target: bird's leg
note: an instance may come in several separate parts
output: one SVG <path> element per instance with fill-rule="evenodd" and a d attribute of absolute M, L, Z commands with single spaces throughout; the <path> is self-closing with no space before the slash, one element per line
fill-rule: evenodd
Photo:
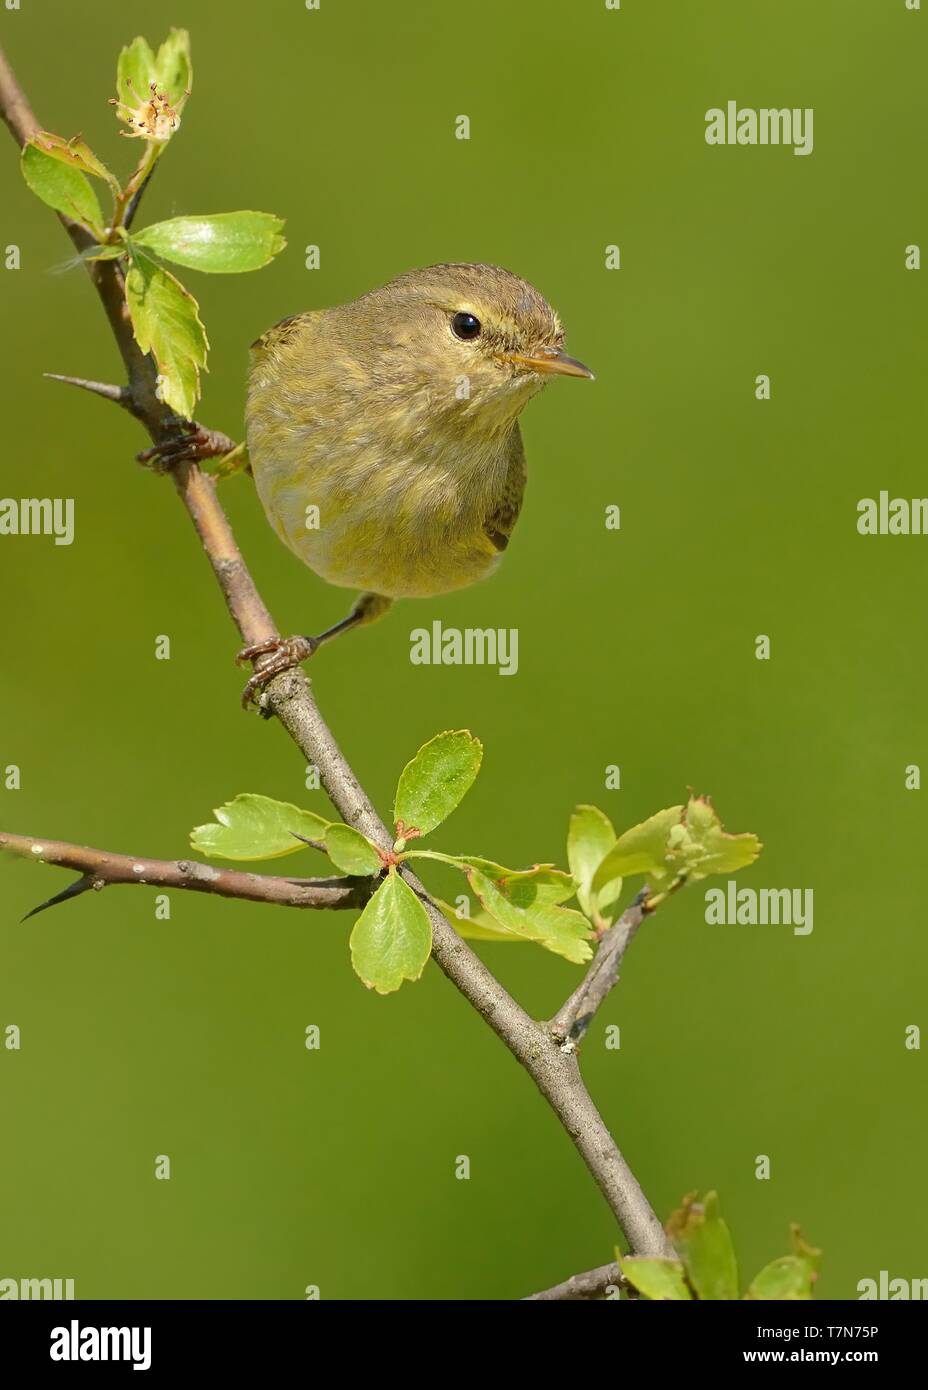
<path fill-rule="evenodd" d="M 287 639 L 275 638 L 246 647 L 237 654 L 236 660 L 240 665 L 264 657 L 269 657 L 248 681 L 242 693 L 242 704 L 246 709 L 256 695 L 273 677 L 299 665 L 313 655 L 322 644 L 354 628 L 373 622 L 383 615 L 392 604 L 392 599 L 373 593 L 364 593 L 358 599 L 349 615 L 316 636 L 295 636 Z"/>

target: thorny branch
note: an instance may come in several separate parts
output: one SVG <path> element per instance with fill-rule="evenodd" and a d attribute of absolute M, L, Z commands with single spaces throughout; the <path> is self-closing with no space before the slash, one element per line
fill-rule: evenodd
<path fill-rule="evenodd" d="M 597 1183 L 634 1253 L 659 1256 L 670 1249 L 662 1226 L 603 1121 L 582 1080 L 573 1050 L 557 1044 L 547 1026 L 530 1018 L 455 931 L 413 875 L 405 868 L 403 874 L 425 904 L 433 932 L 432 956 L 441 970 L 482 1016 L 532 1078 L 557 1115 Z M 319 711 L 303 673 L 291 670 L 270 681 L 263 699 L 265 713 L 275 715 L 307 760 L 318 767 L 322 784 L 341 817 L 388 851 L 393 838 L 375 811 Z M 167 468 L 203 546 L 231 616 L 244 642 L 251 646 L 279 635 L 240 553 L 212 481 L 192 462 L 182 459 Z M 158 399 L 155 362 L 140 351 L 134 339 L 126 308 L 123 277 L 116 261 L 104 260 L 86 265 L 107 316 L 128 377 L 123 403 L 146 429 L 154 445 L 171 445 L 189 428 Z M 38 123 L 5 57 L 0 51 L 0 111 L 20 146 L 38 129 Z M 79 226 L 61 218 L 77 251 L 86 249 L 89 237 Z"/>
<path fill-rule="evenodd" d="M 91 889 L 99 891 L 110 885 L 142 885 L 154 888 L 186 890 L 298 908 L 326 909 L 335 908 L 361 909 L 371 895 L 374 879 L 352 877 L 288 878 L 208 866 L 189 860 L 168 861 L 113 853 L 60 841 L 0 832 L 0 848 L 20 857 L 76 871 L 82 876 L 65 892 L 70 897 Z M 32 916 L 60 899 L 60 895 L 32 910 L 27 916 Z"/>

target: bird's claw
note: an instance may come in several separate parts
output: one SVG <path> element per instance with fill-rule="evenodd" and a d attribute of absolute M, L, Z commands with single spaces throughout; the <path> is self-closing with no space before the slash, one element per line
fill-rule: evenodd
<path fill-rule="evenodd" d="M 313 655 L 319 644 L 317 639 L 305 636 L 295 636 L 287 639 L 273 638 L 245 647 L 236 656 L 237 664 L 242 665 L 265 658 L 244 687 L 242 694 L 242 706 L 247 709 L 267 683 L 276 676 L 299 665 Z"/>
<path fill-rule="evenodd" d="M 172 467 L 182 462 L 201 462 L 207 459 L 225 456 L 243 448 L 221 432 L 207 429 L 196 422 L 184 420 L 179 417 L 173 417 L 169 424 L 177 428 L 178 432 L 136 455 L 136 461 L 144 465 L 151 465 L 161 469 Z"/>

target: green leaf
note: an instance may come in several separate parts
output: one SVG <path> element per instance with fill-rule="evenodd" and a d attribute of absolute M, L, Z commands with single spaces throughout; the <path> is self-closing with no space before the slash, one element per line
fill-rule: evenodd
<path fill-rule="evenodd" d="M 615 879 L 641 873 L 650 876 L 667 874 L 666 858 L 668 838 L 673 827 L 680 824 L 684 809 L 682 805 L 665 809 L 623 833 L 594 873 L 591 888 L 597 894 Z"/>
<path fill-rule="evenodd" d="M 408 850 L 403 853 L 403 859 L 427 859 L 448 864 L 467 874 L 473 869 L 477 869 L 495 884 L 513 905 L 523 909 L 544 904 L 559 904 L 573 896 L 576 890 L 576 885 L 571 875 L 548 864 L 536 865 L 527 870 L 516 871 L 477 856 L 456 856 L 428 850 Z"/>
<path fill-rule="evenodd" d="M 196 827 L 191 833 L 190 842 L 193 849 L 208 856 L 237 860 L 258 860 L 279 857 L 296 852 L 305 847 L 297 837 L 302 836 L 307 839 L 323 840 L 330 823 L 313 813 L 288 803 L 277 801 L 259 794 L 240 794 L 214 811 L 216 822 Z"/>
<path fill-rule="evenodd" d="M 189 33 L 185 30 L 172 28 L 167 39 L 160 47 L 156 56 L 144 37 L 137 37 L 121 51 L 117 65 L 117 93 L 119 100 L 129 107 L 135 107 L 149 99 L 151 83 L 155 83 L 159 92 L 163 92 L 174 106 L 192 86 L 192 62 L 190 52 Z"/>
<path fill-rule="evenodd" d="M 429 957 L 432 942 L 431 925 L 424 906 L 409 886 L 392 867 L 386 878 L 370 899 L 351 932 L 350 945 L 353 968 L 366 986 L 384 994 L 397 990 L 405 979 L 414 980 L 419 978 Z"/>
<path fill-rule="evenodd" d="M 709 798 L 705 797 L 693 797 L 688 803 L 681 833 L 671 834 L 668 856 L 674 877 L 684 873 L 689 880 L 696 881 L 714 874 L 730 874 L 748 866 L 759 856 L 761 846 L 756 835 L 749 833 L 734 835 L 724 831 Z"/>
<path fill-rule="evenodd" d="M 170 273 L 132 247 L 126 282 L 126 296 L 136 339 L 143 352 L 152 352 L 158 368 L 160 397 L 181 417 L 192 418 L 199 395 L 199 371 L 205 367 L 208 343 L 196 301 Z"/>
<path fill-rule="evenodd" d="M 473 911 L 467 916 L 459 916 L 456 908 L 443 900 L 433 897 L 433 900 L 446 918 L 462 938 L 468 939 L 507 942 L 526 942 L 530 939 L 522 934 L 510 931 L 503 927 L 483 909 Z"/>
<path fill-rule="evenodd" d="M 282 234 L 283 221 L 274 215 L 258 212 L 243 211 L 211 215 L 180 217 L 150 225 L 134 235 L 133 240 L 152 254 L 187 267 L 209 273 L 233 273 L 257 270 L 266 264 L 287 245 Z"/>
<path fill-rule="evenodd" d="M 650 1300 L 668 1300 L 677 1301 L 692 1300 L 693 1296 L 685 1280 L 684 1266 L 678 1261 L 664 1258 L 626 1257 L 619 1260 L 621 1272 L 631 1285 Z"/>
<path fill-rule="evenodd" d="M 422 746 L 401 773 L 397 787 L 394 814 L 397 825 L 401 821 L 406 834 L 413 828 L 424 834 L 434 829 L 456 808 L 476 778 L 482 759 L 482 744 L 467 731 L 447 732 L 439 734 Z"/>
<path fill-rule="evenodd" d="M 576 883 L 571 875 L 548 864 L 535 865 L 527 870 L 512 870 L 496 863 L 476 856 L 456 856 L 454 862 L 466 873 L 475 868 L 492 880 L 516 907 L 526 908 L 541 904 L 560 904 L 575 895 Z"/>
<path fill-rule="evenodd" d="M 822 1253 L 820 1249 L 810 1245 L 803 1239 L 799 1226 L 793 1223 L 790 1230 L 792 1254 L 773 1261 L 758 1273 L 745 1296 L 748 1299 L 786 1301 L 811 1299 Z"/>
<path fill-rule="evenodd" d="M 600 864 L 616 843 L 616 835 L 610 819 L 594 805 L 579 805 L 570 818 L 567 847 L 568 861 L 573 876 L 577 882 L 577 896 L 581 909 L 589 918 L 594 919 L 621 895 L 622 878 L 618 877 L 595 893 L 591 890 L 593 877 Z"/>
<path fill-rule="evenodd" d="M 689 1281 L 700 1300 L 716 1301 L 738 1299 L 738 1282 L 736 1258 L 728 1227 L 719 1214 L 717 1193 L 709 1191 L 701 1202 L 695 1193 L 684 1198 L 682 1207 L 672 1215 L 667 1225 L 668 1233 L 683 1256 Z"/>
<path fill-rule="evenodd" d="M 697 881 L 713 874 L 728 874 L 750 865 L 757 857 L 762 848 L 756 836 L 750 833 L 734 835 L 725 832 L 709 799 L 704 797 L 692 797 L 687 805 L 668 808 L 627 831 L 621 836 L 594 874 L 592 887 L 594 892 L 603 889 L 612 877 L 634 874 L 647 874 L 653 890 L 664 890 L 677 879 Z"/>
<path fill-rule="evenodd" d="M 584 963 L 592 957 L 592 951 L 587 938 L 591 935 L 588 921 L 579 913 L 547 901 L 537 895 L 523 875 L 515 876 L 518 880 L 514 887 L 503 881 L 495 880 L 475 866 L 468 869 L 468 883 L 490 916 L 506 929 L 516 932 L 575 963 Z"/>
<path fill-rule="evenodd" d="M 57 154 L 51 154 L 32 140 L 24 146 L 21 157 L 21 168 L 25 181 L 34 194 L 50 207 L 85 226 L 100 240 L 103 235 L 103 217 L 94 188 L 81 169 L 62 162 Z"/>
<path fill-rule="evenodd" d="M 235 474 L 247 470 L 250 466 L 250 460 L 247 449 L 247 443 L 242 441 L 226 454 L 202 461 L 199 469 L 217 482 L 222 481 Z"/>
<path fill-rule="evenodd" d="M 338 869 L 347 874 L 367 876 L 381 873 L 383 864 L 375 848 L 365 836 L 355 829 L 343 824 L 337 823 L 328 826 L 324 837 L 327 854 Z"/>
<path fill-rule="evenodd" d="M 758 1273 L 749 1288 L 745 1298 L 752 1300 L 781 1301 L 807 1300 L 812 1298 L 812 1287 L 815 1274 L 809 1261 L 794 1255 L 782 1257 L 771 1262 Z"/>
<path fill-rule="evenodd" d="M 168 37 L 160 46 L 154 65 L 154 78 L 160 91 L 165 92 L 172 105 L 176 105 L 184 94 L 191 92 L 193 79 L 189 34 L 185 29 L 171 28 Z"/>
<path fill-rule="evenodd" d="M 31 139 L 45 153 L 69 167 L 106 181 L 114 191 L 118 192 L 120 187 L 115 177 L 79 135 L 69 140 L 46 131 L 39 131 Z"/>
<path fill-rule="evenodd" d="M 121 50 L 117 63 L 117 96 L 120 101 L 130 107 L 136 107 L 149 98 L 150 84 L 155 80 L 155 55 L 144 37 L 138 36 Z"/>

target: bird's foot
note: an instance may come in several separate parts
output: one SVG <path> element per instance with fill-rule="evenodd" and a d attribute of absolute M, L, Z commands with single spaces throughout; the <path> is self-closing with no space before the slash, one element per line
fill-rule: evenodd
<path fill-rule="evenodd" d="M 313 655 L 320 644 L 318 639 L 305 636 L 295 636 L 287 639 L 275 638 L 243 648 L 237 655 L 236 662 L 241 665 L 267 657 L 248 681 L 242 692 L 242 706 L 247 709 L 267 683 L 276 676 L 299 665 Z"/>
<path fill-rule="evenodd" d="M 215 471 L 218 476 L 234 471 L 236 466 L 242 466 L 245 450 L 243 443 L 238 445 L 222 432 L 210 430 L 193 421 L 184 420 L 180 417 L 173 417 L 169 423 L 177 430 L 175 434 L 136 455 L 136 461 L 162 471 L 184 462 L 200 462 L 215 458 L 223 460 Z M 236 461 L 232 467 L 225 468 L 232 460 Z"/>

